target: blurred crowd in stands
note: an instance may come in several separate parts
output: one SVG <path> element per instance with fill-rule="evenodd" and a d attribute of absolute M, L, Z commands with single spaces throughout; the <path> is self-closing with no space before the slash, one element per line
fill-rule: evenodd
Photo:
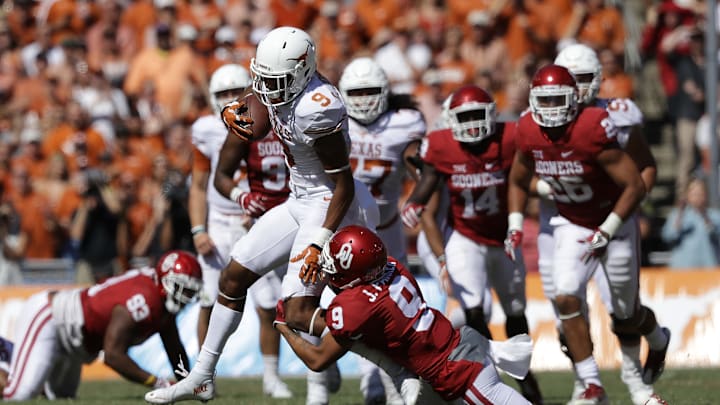
<path fill-rule="evenodd" d="M 501 119 L 514 120 L 527 106 L 529 79 L 537 67 L 552 61 L 560 47 L 579 41 L 598 50 L 604 77 L 599 97 L 633 97 L 644 112 L 649 143 L 659 145 L 663 128 L 670 128 L 676 150 L 674 195 L 680 210 L 690 209 L 684 198 L 691 176 L 708 172 L 710 132 L 701 119 L 705 113 L 704 48 L 706 3 L 687 0 L 261 0 L 4 0 L 0 9 L 0 243 L 1 247 L 0 283 L 17 282 L 17 269 L 25 259 L 69 258 L 76 264 L 78 282 L 93 282 L 133 265 L 149 262 L 169 248 L 193 249 L 187 212 L 187 182 L 193 157 L 189 128 L 194 119 L 209 113 L 207 82 L 214 69 L 228 62 L 248 66 L 258 40 L 273 27 L 287 25 L 305 28 L 318 43 L 318 70 L 335 84 L 346 63 L 356 56 L 372 55 L 388 72 L 394 93 L 413 93 L 428 123 L 436 121 L 444 98 L 461 84 L 474 83 L 493 92 Z M 680 236 L 668 231 L 662 235 L 672 247 Z M 701 223 L 719 224 L 715 215 L 701 217 Z M 717 249 L 717 237 L 712 233 L 712 246 Z"/>

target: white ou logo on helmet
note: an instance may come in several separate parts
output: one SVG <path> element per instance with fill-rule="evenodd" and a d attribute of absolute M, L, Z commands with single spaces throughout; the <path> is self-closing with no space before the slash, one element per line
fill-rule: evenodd
<path fill-rule="evenodd" d="M 339 264 L 344 270 L 348 270 L 350 268 L 353 257 L 352 249 L 352 245 L 349 243 L 344 243 L 341 247 L 339 251 L 335 254 L 335 258 L 336 258 Z"/>
<path fill-rule="evenodd" d="M 161 270 L 163 274 L 167 273 L 171 270 L 172 270 L 179 256 L 176 252 L 172 252 L 174 253 L 169 254 L 163 261 L 161 265 Z"/>

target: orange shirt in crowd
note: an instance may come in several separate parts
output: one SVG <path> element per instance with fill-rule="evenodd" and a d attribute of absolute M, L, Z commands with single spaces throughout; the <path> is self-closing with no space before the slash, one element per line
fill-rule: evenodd
<path fill-rule="evenodd" d="M 95 166 L 99 163 L 101 154 L 105 152 L 106 148 L 105 142 L 101 134 L 92 128 L 81 131 L 66 123 L 62 123 L 57 127 L 49 132 L 43 141 L 42 146 L 43 156 L 49 156 L 57 151 L 61 151 L 65 156 L 67 160 L 69 171 L 72 172 L 82 167 L 84 164 L 89 167 Z M 88 157 L 85 163 L 83 156 Z M 85 147 L 85 151 L 81 150 Z"/>
<path fill-rule="evenodd" d="M 401 10 L 399 9 L 397 0 L 358 0 L 355 4 L 355 11 L 367 37 L 372 38 L 383 28 L 392 28 L 394 20 L 401 14 Z"/>
<path fill-rule="evenodd" d="M 611 49 L 617 54 L 622 54 L 624 50 L 625 32 L 622 15 L 615 7 L 606 7 L 598 11 L 588 14 L 576 38 L 578 42 L 587 44 L 595 49 L 600 49 L 607 48 Z"/>
<path fill-rule="evenodd" d="M 25 256 L 30 259 L 50 259 L 56 257 L 56 252 L 58 248 L 58 242 L 52 224 L 55 220 L 54 215 L 50 209 L 50 205 L 48 199 L 38 193 L 32 192 L 26 195 L 14 194 L 12 198 L 12 202 L 21 219 L 20 226 L 22 230 L 27 236 L 27 245 Z"/>
<path fill-rule="evenodd" d="M 494 0 L 476 0 L 472 1 L 466 0 L 447 0 L 448 22 L 450 26 L 465 25 L 468 14 L 473 11 L 488 11 Z"/>
<path fill-rule="evenodd" d="M 13 91 L 13 104 L 19 105 L 37 113 L 38 115 L 42 116 L 44 112 L 49 105 L 48 101 L 51 100 L 51 94 L 47 81 L 39 77 L 26 77 L 20 79 L 15 83 Z"/>
<path fill-rule="evenodd" d="M 57 219 L 59 224 L 64 227 L 69 227 L 71 223 L 73 215 L 82 202 L 83 198 L 74 187 L 67 187 L 54 210 L 54 214 Z"/>
<path fill-rule="evenodd" d="M 314 6 L 311 1 L 305 0 L 270 0 L 269 7 L 275 17 L 275 26 L 288 26 L 297 27 L 305 30 L 309 28 L 314 19 L 317 14 L 317 10 Z"/>
<path fill-rule="evenodd" d="M 140 93 L 146 80 L 150 80 L 154 83 L 157 100 L 172 119 L 179 118 L 181 103 L 190 94 L 187 90 L 188 82 L 191 78 L 196 83 L 205 81 L 203 69 L 197 69 L 198 60 L 189 46 L 179 46 L 169 51 L 165 51 L 158 48 L 144 48 L 131 62 L 124 84 L 124 91 L 132 96 Z"/>
<path fill-rule="evenodd" d="M 156 16 L 155 9 L 151 0 L 134 0 L 123 12 L 120 19 L 120 26 L 129 28 L 133 34 L 135 45 L 135 49 L 140 49 L 144 48 L 145 42 L 145 33 L 148 28 L 155 24 Z"/>
<path fill-rule="evenodd" d="M 597 97 L 606 98 L 632 98 L 634 94 L 634 86 L 632 77 L 624 73 L 621 73 L 610 77 L 604 77 Z"/>

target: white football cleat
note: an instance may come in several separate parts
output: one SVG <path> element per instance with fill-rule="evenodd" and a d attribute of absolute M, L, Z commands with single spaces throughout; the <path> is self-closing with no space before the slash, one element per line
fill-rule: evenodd
<path fill-rule="evenodd" d="M 657 394 L 653 394 L 645 403 L 644 405 L 668 405 L 668 402 L 663 399 L 658 395 Z"/>
<path fill-rule="evenodd" d="M 213 399 L 215 395 L 214 376 L 193 376 L 192 372 L 188 377 L 171 386 L 154 390 L 146 393 L 144 398 L 146 402 L 153 404 L 172 404 L 180 401 L 195 400 L 205 402 Z"/>
<path fill-rule="evenodd" d="M 327 372 L 315 372 L 308 369 L 307 376 L 307 390 L 306 405 L 325 405 L 329 404 L 329 394 L 327 384 Z"/>
<path fill-rule="evenodd" d="M 417 402 L 420 394 L 421 388 L 421 383 L 418 377 L 413 374 L 409 374 L 401 381 L 401 386 L 400 393 L 405 404 L 406 405 L 415 405 Z"/>
<path fill-rule="evenodd" d="M 287 385 L 287 384 L 278 378 L 275 379 L 268 381 L 263 380 L 263 392 L 272 398 L 277 399 L 288 399 L 294 397 L 292 392 Z"/>

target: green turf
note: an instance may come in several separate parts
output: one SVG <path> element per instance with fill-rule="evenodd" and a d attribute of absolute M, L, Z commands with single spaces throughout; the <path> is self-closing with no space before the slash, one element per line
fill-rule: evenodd
<path fill-rule="evenodd" d="M 654 388 L 672 405 L 701 405 L 720 404 L 720 369 L 668 369 Z M 219 379 L 218 384 L 218 397 L 209 405 L 221 405 L 304 404 L 305 380 L 301 378 L 287 378 L 286 380 L 295 394 L 295 398 L 288 400 L 273 400 L 263 396 L 261 392 L 262 385 L 259 378 L 243 378 L 241 379 Z M 118 381 L 98 382 L 82 382 L 76 401 L 56 401 L 84 405 L 94 405 L 135 404 L 143 403 L 142 398 L 147 389 L 139 385 Z M 547 372 L 538 374 L 538 379 L 545 398 L 545 405 L 565 404 L 572 388 L 572 375 L 568 372 Z M 626 389 L 620 380 L 618 371 L 602 371 L 602 378 L 613 405 L 631 405 Z M 359 380 L 355 378 L 344 379 L 340 392 L 331 396 L 331 404 L 362 405 L 362 398 L 359 392 Z M 33 404 L 49 403 L 44 400 L 26 402 Z"/>

